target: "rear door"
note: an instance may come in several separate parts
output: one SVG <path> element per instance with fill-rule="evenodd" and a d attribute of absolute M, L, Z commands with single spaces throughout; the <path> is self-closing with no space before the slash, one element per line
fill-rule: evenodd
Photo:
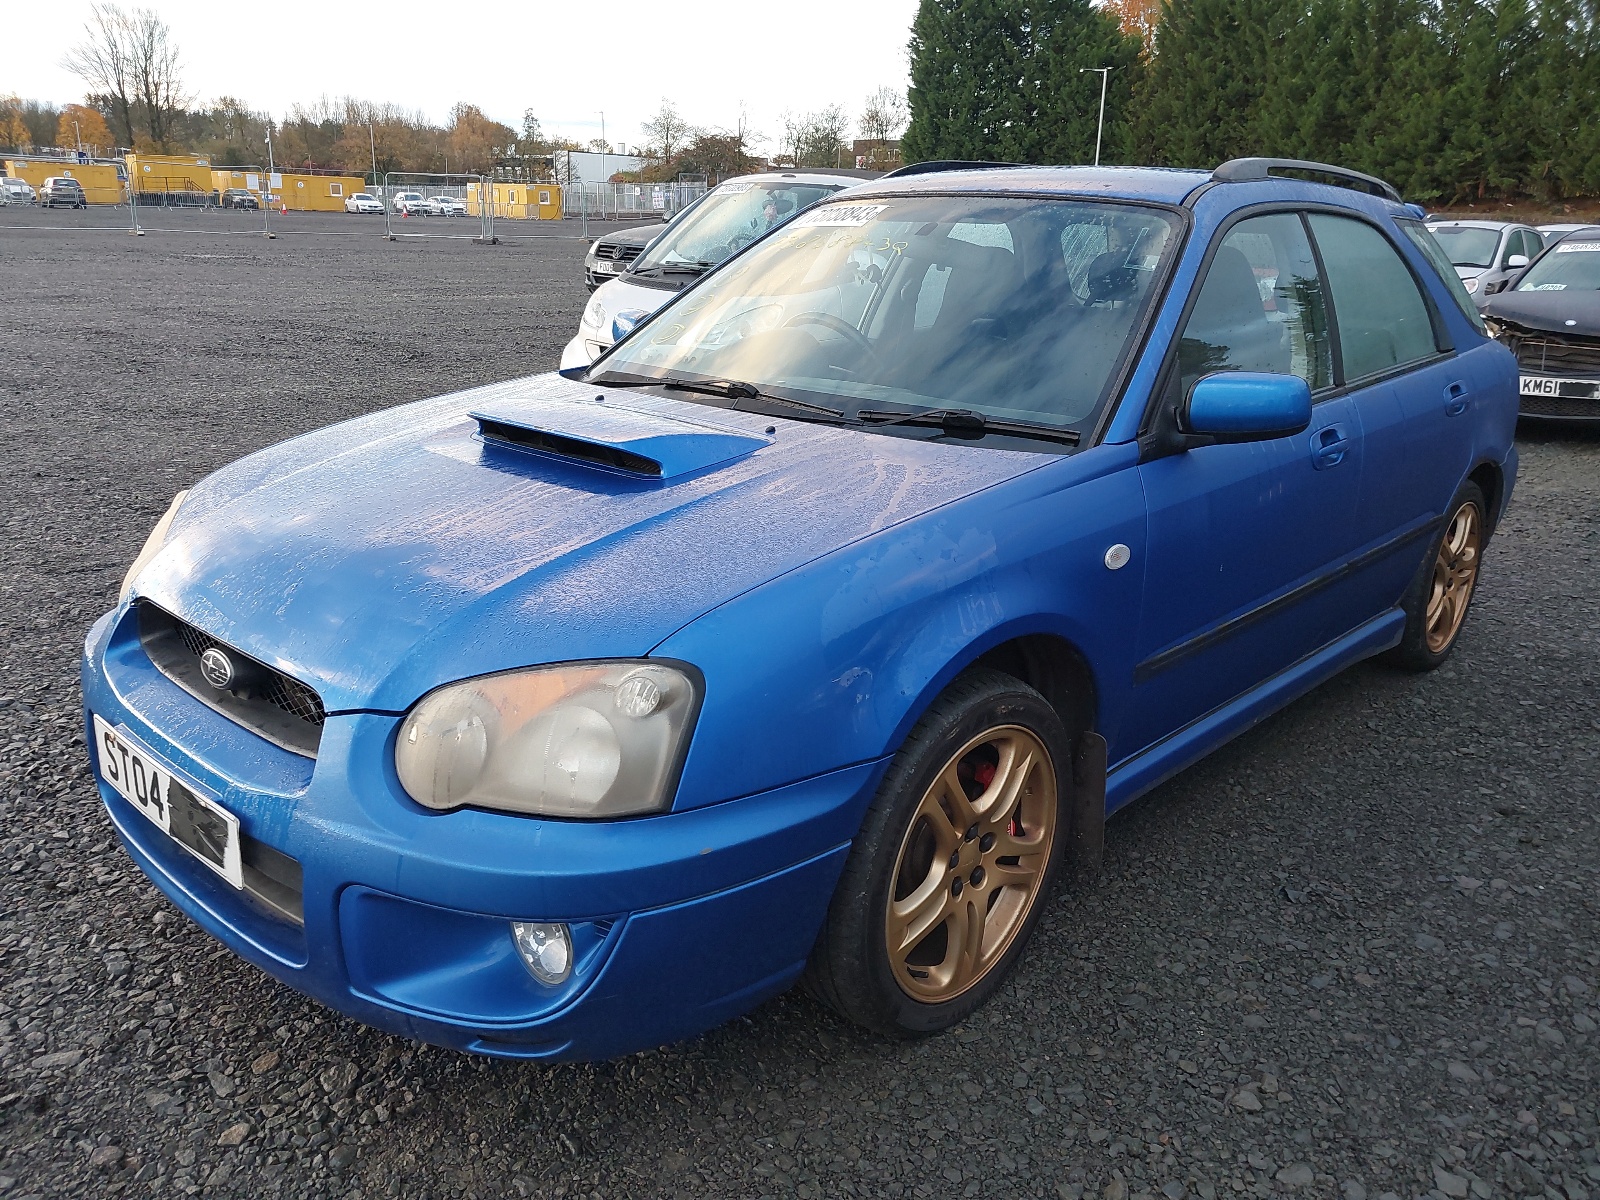
<path fill-rule="evenodd" d="M 1419 565 L 1427 539 L 1471 464 L 1473 380 L 1449 346 L 1448 337 L 1410 266 L 1385 230 L 1355 215 L 1314 212 L 1308 216 L 1331 299 L 1337 367 L 1365 433 L 1366 471 L 1357 522 L 1359 566 L 1351 573 L 1359 591 L 1359 606 L 1370 614 L 1396 604 Z"/>
<path fill-rule="evenodd" d="M 1354 553 L 1364 460 L 1362 431 L 1354 403 L 1335 389 L 1325 290 L 1300 213 L 1282 210 L 1248 217 L 1223 230 L 1185 323 L 1162 403 L 1173 411 L 1199 378 L 1218 371 L 1241 370 L 1295 374 L 1306 380 L 1314 395 L 1311 427 L 1290 437 L 1243 444 L 1201 445 L 1146 461 L 1140 468 L 1148 506 L 1146 577 L 1127 747 L 1141 749 L 1258 685 L 1354 626 L 1346 605 L 1322 583 Z"/>

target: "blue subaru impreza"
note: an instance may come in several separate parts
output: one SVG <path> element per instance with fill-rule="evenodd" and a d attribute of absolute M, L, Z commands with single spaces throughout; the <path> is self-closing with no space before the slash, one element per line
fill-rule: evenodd
<path fill-rule="evenodd" d="M 736 256 L 575 377 L 538 376 L 395 408 L 293 439 L 220 470 L 174 500 L 86 644 L 82 688 L 99 792 L 129 853 L 165 894 L 237 954 L 335 1009 L 381 1029 L 477 1053 L 553 1060 L 612 1056 L 702 1032 L 802 980 L 841 1015 L 893 1037 L 946 1029 L 992 995 L 1016 963 L 1059 875 L 1093 859 L 1104 817 L 1357 659 L 1383 653 L 1404 669 L 1437 667 L 1458 641 L 1486 546 L 1514 486 L 1517 373 L 1414 211 L 1381 181 L 1330 167 L 1257 158 L 1207 172 L 924 164 L 824 203 Z"/>

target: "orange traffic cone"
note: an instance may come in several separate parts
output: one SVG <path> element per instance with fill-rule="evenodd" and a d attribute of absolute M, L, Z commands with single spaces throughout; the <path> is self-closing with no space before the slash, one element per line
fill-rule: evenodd
<path fill-rule="evenodd" d="M 285 201 L 281 208 L 281 214 L 286 216 L 287 212 L 287 206 Z"/>

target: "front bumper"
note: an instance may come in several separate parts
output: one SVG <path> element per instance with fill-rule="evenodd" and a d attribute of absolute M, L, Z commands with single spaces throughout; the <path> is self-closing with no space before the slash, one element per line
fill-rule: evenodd
<path fill-rule="evenodd" d="M 278 979 L 354 1019 L 417 1040 L 490 1055 L 558 1060 L 601 1060 L 690 1036 L 715 1026 L 790 986 L 804 967 L 862 813 L 882 773 L 883 762 L 860 765 L 738 800 L 644 818 L 599 823 L 545 820 L 469 810 L 439 815 L 405 798 L 392 769 L 392 746 L 401 717 L 368 712 L 329 716 L 316 763 L 275 747 L 193 699 L 150 665 L 122 609 L 97 621 L 86 641 L 82 677 L 86 708 L 121 729 L 238 816 L 245 837 L 300 864 L 300 925 L 235 890 L 140 814 L 96 775 L 102 800 L 128 852 L 162 892 L 211 934 Z M 570 922 L 577 954 L 572 979 L 552 989 L 534 981 L 513 950 L 511 919 Z"/>

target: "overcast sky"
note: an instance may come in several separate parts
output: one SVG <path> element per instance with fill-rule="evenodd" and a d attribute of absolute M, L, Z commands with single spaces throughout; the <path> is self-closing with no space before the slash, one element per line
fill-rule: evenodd
<path fill-rule="evenodd" d="M 185 85 L 201 101 L 227 94 L 281 117 L 293 103 L 346 95 L 415 108 L 441 123 L 455 101 L 475 102 L 491 116 L 517 128 L 525 108 L 537 110 L 546 131 L 586 140 L 599 135 L 602 110 L 609 140 L 631 145 L 640 139 L 639 126 L 669 96 L 692 125 L 733 126 L 743 101 L 754 129 L 773 136 L 785 109 L 800 113 L 838 102 L 856 117 L 868 92 L 883 84 L 905 87 L 905 48 L 917 0 L 808 0 L 803 4 L 750 0 L 615 0 L 602 6 L 535 0 L 500 5 L 352 3 L 342 0 L 272 0 L 235 4 L 206 0 L 153 0 L 148 4 L 169 23 L 181 50 Z M 9 4 L 0 49 L 0 93 L 59 103 L 82 100 L 85 85 L 59 65 L 62 55 L 82 38 L 89 0 L 30 3 Z M 486 25 L 472 14 L 479 9 L 489 14 Z M 582 10 L 608 9 L 603 17 Z"/>

